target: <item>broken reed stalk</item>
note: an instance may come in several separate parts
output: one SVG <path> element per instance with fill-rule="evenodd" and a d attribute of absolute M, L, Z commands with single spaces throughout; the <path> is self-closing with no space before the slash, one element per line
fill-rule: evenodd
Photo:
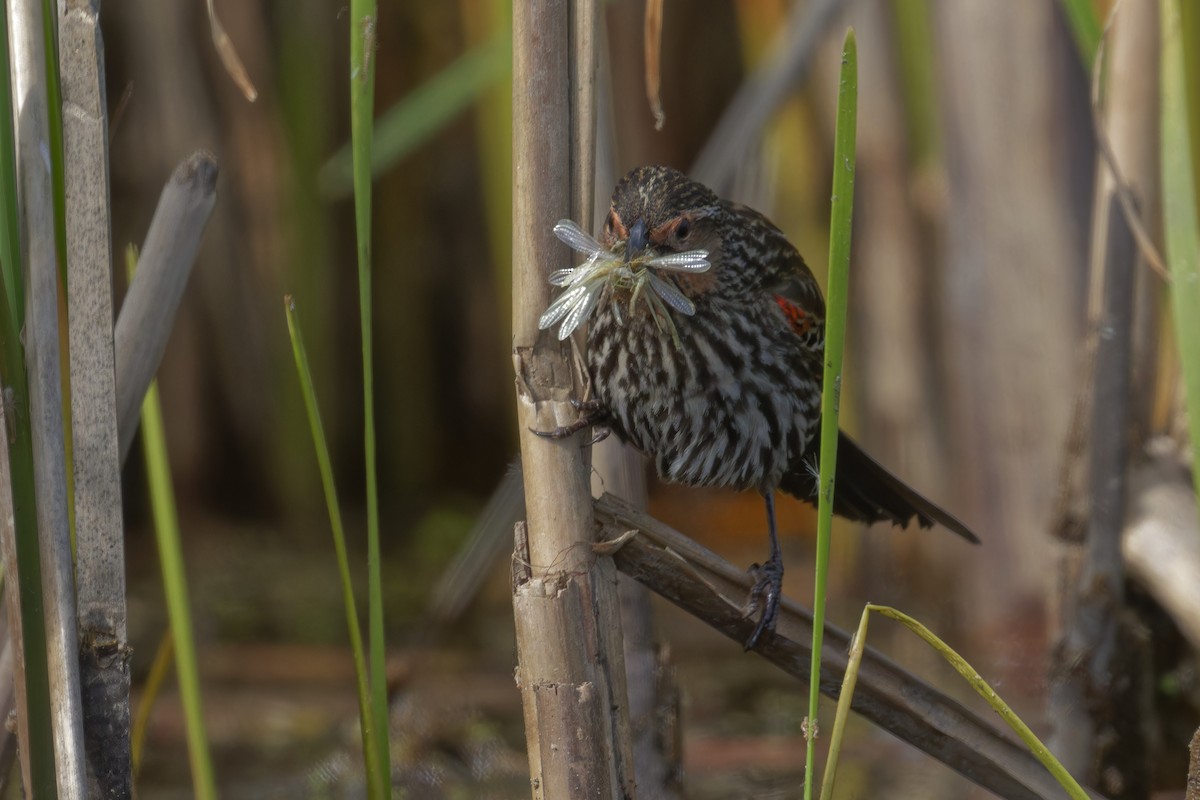
<path fill-rule="evenodd" d="M 551 300 L 546 275 L 570 256 L 551 232 L 557 219 L 589 212 L 592 170 L 595 3 L 591 0 L 538 0 L 513 4 L 513 178 L 513 331 L 519 432 L 524 470 L 527 523 L 518 523 L 518 533 L 529 531 L 526 546 L 519 539 L 514 561 L 513 596 L 521 687 L 534 798 L 633 796 L 634 792 L 615 570 L 610 559 L 594 556 L 592 501 L 580 434 L 556 442 L 539 438 L 531 430 L 550 430 L 577 418 L 571 397 L 584 397 L 585 370 L 573 359 L 571 346 L 537 330 L 537 320 Z"/>
<path fill-rule="evenodd" d="M 125 297 L 115 328 L 115 357 L 117 409 L 121 462 L 125 462 L 137 430 L 143 399 L 161 361 L 178 308 L 200 245 L 201 237 L 215 203 L 218 169 L 215 157 L 199 150 L 177 167 L 164 187 L 138 258 L 138 269 Z"/>

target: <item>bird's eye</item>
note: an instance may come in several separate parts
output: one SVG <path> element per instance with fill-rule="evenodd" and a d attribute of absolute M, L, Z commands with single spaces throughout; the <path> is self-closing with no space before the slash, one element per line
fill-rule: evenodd
<path fill-rule="evenodd" d="M 606 219 L 604 229 L 605 235 L 612 236 L 614 229 L 614 214 L 611 210 Z"/>
<path fill-rule="evenodd" d="M 691 227 L 690 222 L 687 218 L 683 218 L 677 225 L 675 229 L 676 238 L 681 241 L 686 240 L 689 236 Z"/>

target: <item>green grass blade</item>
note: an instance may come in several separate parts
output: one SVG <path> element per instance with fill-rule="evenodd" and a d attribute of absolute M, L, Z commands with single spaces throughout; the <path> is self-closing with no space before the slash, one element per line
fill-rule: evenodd
<path fill-rule="evenodd" d="M 844 348 L 854 193 L 857 104 L 857 50 L 853 28 L 847 30 L 843 49 L 836 118 L 828 277 L 825 328 L 825 357 L 821 414 L 820 466 L 815 588 L 813 610 L 813 634 L 805 781 L 805 800 L 811 800 L 815 765 L 815 730 L 818 718 L 820 691 L 820 656 L 822 645 L 836 466 L 842 366 Z"/>
<path fill-rule="evenodd" d="M 1170 291 L 1176 335 L 1181 359 L 1194 463 L 1200 464 L 1200 401 L 1200 233 L 1198 225 L 1195 172 L 1196 164 L 1192 163 L 1192 138 L 1200 133 L 1190 129 L 1188 114 L 1188 93 L 1200 91 L 1200 86 L 1190 84 L 1184 61 L 1184 34 L 1180 14 L 1181 0 L 1165 0 L 1161 7 L 1162 43 L 1161 159 L 1166 256 L 1172 277 Z M 1193 469 L 1196 491 L 1200 496 L 1200 470 Z M 1200 42 L 1187 42 L 1193 46 L 1200 46 Z"/>
<path fill-rule="evenodd" d="M 6 6 L 0 10 L 0 46 L 4 67 L 0 81 L 0 189 L 4 195 L 0 207 L 0 271 L 5 298 L 0 311 L 0 375 L 5 392 L 5 421 L 9 428 L 9 463 L 17 551 L 26 691 L 26 711 L 30 741 L 26 744 L 30 765 L 28 796 L 52 798 L 57 796 L 56 766 L 54 758 L 45 627 L 41 583 L 41 557 L 38 539 L 37 510 L 33 479 L 33 457 L 26 362 L 20 334 L 24 326 L 24 288 L 20 242 L 15 151 L 15 124 L 11 83 L 8 15 Z"/>
<path fill-rule="evenodd" d="M 368 672 L 365 659 L 358 615 L 354 595 L 340 507 L 335 485 L 332 466 L 303 339 L 292 298 L 286 297 L 285 310 L 290 338 L 314 445 L 335 547 L 356 674 L 360 715 L 360 726 L 369 796 L 373 798 L 385 797 L 385 787 L 381 784 L 374 736 L 375 720 L 371 703 Z"/>
<path fill-rule="evenodd" d="M 390 762 L 386 684 L 386 659 L 383 617 L 373 376 L 371 264 L 371 156 L 372 152 L 377 8 L 374 0 L 351 0 L 350 63 L 351 127 L 363 374 L 364 430 L 368 549 L 368 610 L 370 681 L 372 714 L 375 721 L 374 742 L 379 773 L 384 786 L 390 787 Z"/>
<path fill-rule="evenodd" d="M 1093 0 L 1060 0 L 1069 27 L 1086 70 L 1090 72 L 1095 59 L 1102 35 L 1102 27 Z"/>
<path fill-rule="evenodd" d="M 851 641 L 847 665 L 838 699 L 835 719 L 831 735 L 825 770 L 822 781 L 820 800 L 831 800 L 841 746 L 851 707 L 852 699 L 857 683 L 857 679 L 864 653 L 869 619 L 869 609 L 865 609 L 860 620 L 860 625 Z"/>
<path fill-rule="evenodd" d="M 372 175 L 379 176 L 430 139 L 447 124 L 473 104 L 488 89 L 511 73 L 511 31 L 504 27 L 478 46 L 467 52 L 386 111 L 375 124 L 370 162 Z M 351 145 L 340 148 L 322 168 L 319 179 L 323 192 L 334 199 L 344 197 L 353 188 L 353 157 Z"/>
<path fill-rule="evenodd" d="M 155 382 L 151 384 L 142 406 L 141 425 L 143 447 L 146 460 L 152 510 L 167 603 L 167 608 L 175 649 L 177 675 L 184 712 L 194 796 L 203 800 L 212 800 L 217 797 L 214 773 L 204 723 L 196 653 L 178 520 L 169 465 L 161 406 Z M 128 259 L 130 279 L 136 255 L 131 247 Z"/>
<path fill-rule="evenodd" d="M 1075 800 L 1088 800 L 1088 795 L 1039 739 L 971 665 L 943 641 L 917 620 L 891 607 L 868 604 L 865 610 L 875 612 L 902 623 L 937 651 L 988 703 L 1019 737 L 1026 746 Z"/>

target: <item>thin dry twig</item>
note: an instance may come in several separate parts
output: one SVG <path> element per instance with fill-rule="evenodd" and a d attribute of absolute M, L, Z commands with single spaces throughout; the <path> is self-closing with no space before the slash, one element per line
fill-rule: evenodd
<path fill-rule="evenodd" d="M 1170 284 L 1171 279 L 1161 255 L 1137 209 L 1131 188 L 1121 169 L 1102 117 L 1101 98 L 1101 78 L 1105 61 L 1107 40 L 1120 4 L 1119 0 L 1112 7 L 1097 49 L 1095 60 L 1092 67 L 1090 104 L 1092 121 L 1100 154 L 1113 179 L 1114 191 L 1140 251 L 1147 264 L 1161 278 Z"/>

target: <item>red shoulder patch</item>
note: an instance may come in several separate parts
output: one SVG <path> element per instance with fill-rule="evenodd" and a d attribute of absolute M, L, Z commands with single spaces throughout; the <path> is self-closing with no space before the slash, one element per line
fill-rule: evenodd
<path fill-rule="evenodd" d="M 806 336 L 813 327 L 813 318 L 802 308 L 785 297 L 776 295 L 774 299 L 783 312 L 792 330 L 799 336 Z"/>

